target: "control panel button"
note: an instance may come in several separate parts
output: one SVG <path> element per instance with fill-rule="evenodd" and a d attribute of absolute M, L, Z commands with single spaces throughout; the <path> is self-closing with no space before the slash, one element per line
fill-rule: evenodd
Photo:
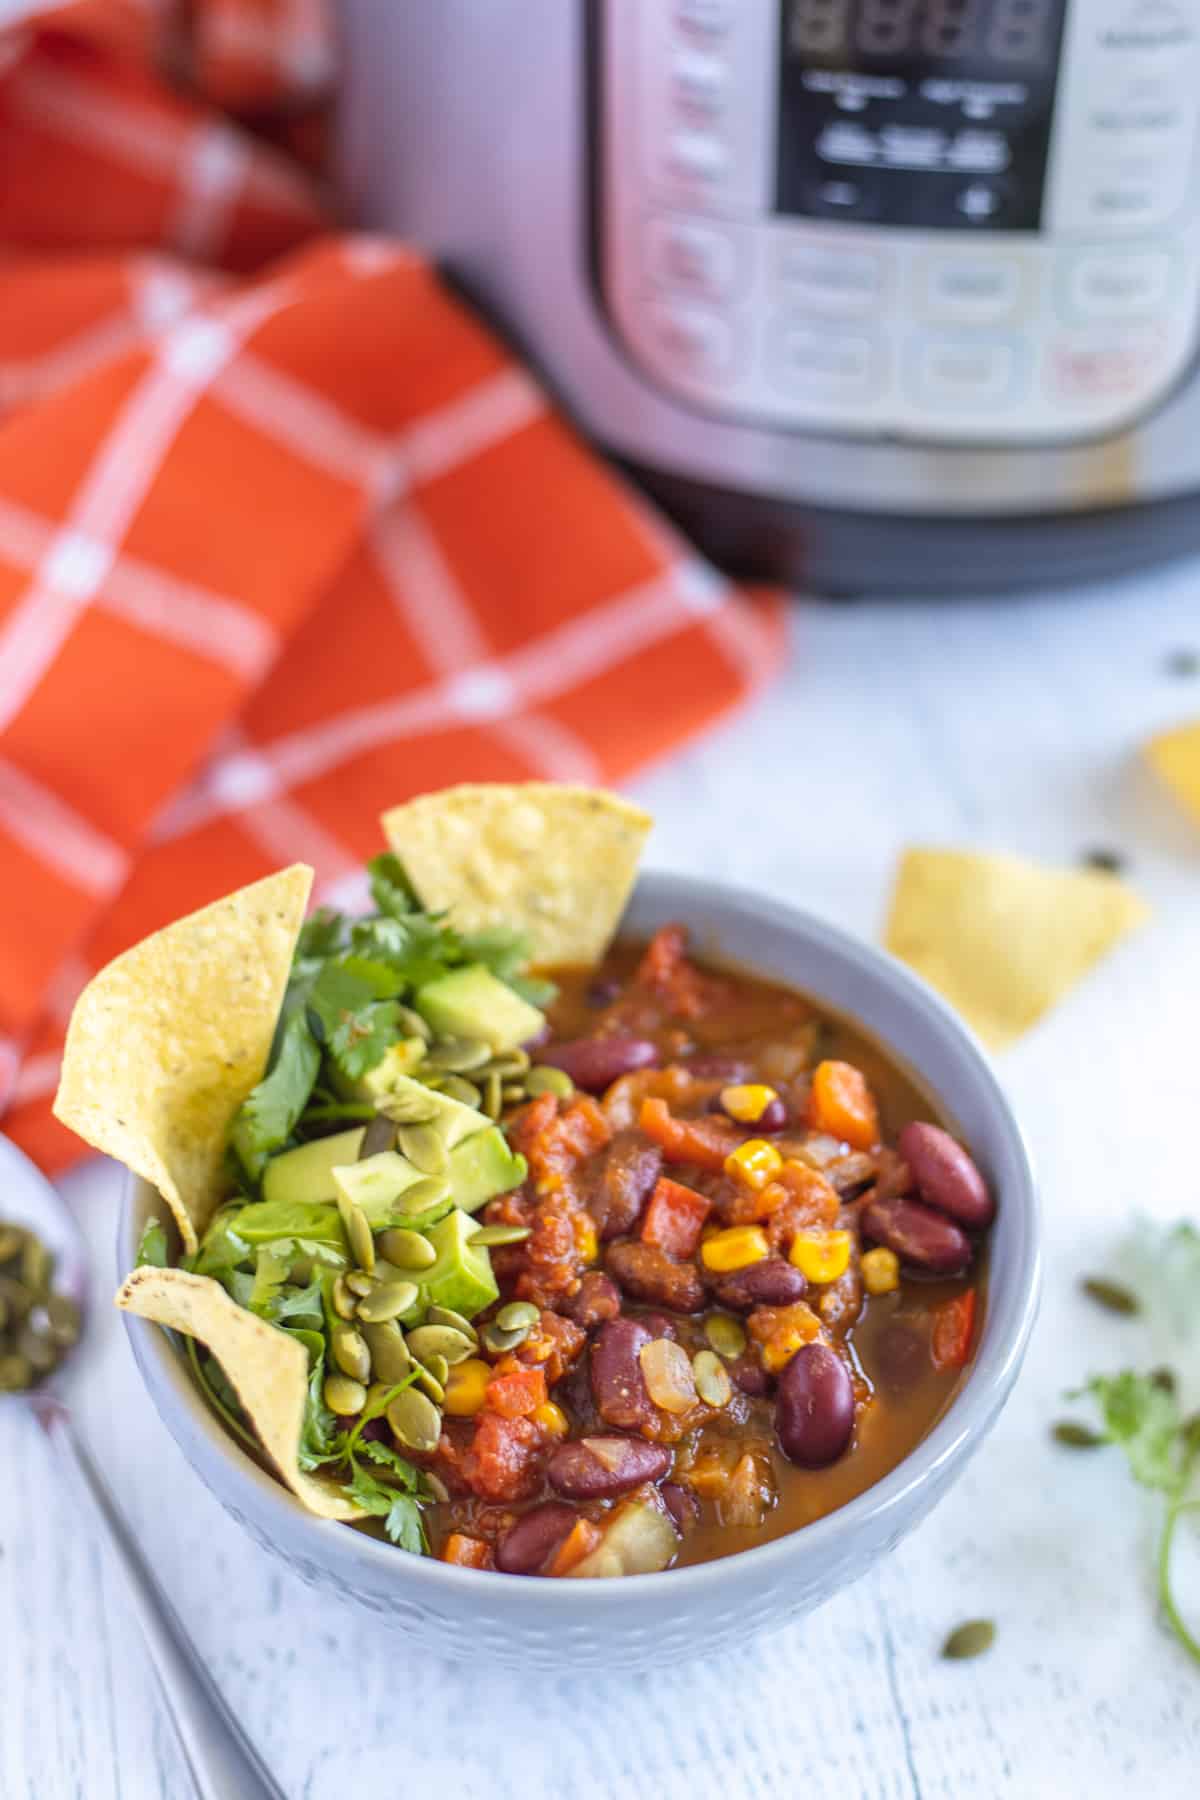
<path fill-rule="evenodd" d="M 723 33 L 732 21 L 733 0 L 675 0 L 674 13 L 676 23 L 685 29 L 704 34 Z"/>
<path fill-rule="evenodd" d="M 882 198 L 878 182 L 871 175 L 852 175 L 830 174 L 822 176 L 810 183 L 806 191 L 804 212 L 817 217 L 869 220 L 877 216 L 881 210 Z"/>
<path fill-rule="evenodd" d="M 928 338 L 919 345 L 915 367 L 915 393 L 920 404 L 947 410 L 993 407 L 1013 400 L 1018 386 L 1018 360 L 1015 346 L 1009 340 L 974 334 L 950 338 Z"/>
<path fill-rule="evenodd" d="M 1088 252 L 1077 257 L 1069 271 L 1066 293 L 1070 316 L 1084 320 L 1134 317 L 1158 310 L 1169 296 L 1172 262 L 1169 252 L 1161 250 L 1131 254 Z"/>
<path fill-rule="evenodd" d="M 775 261 L 775 276 L 788 297 L 815 310 L 840 314 L 849 311 L 859 312 L 871 309 L 879 300 L 884 284 L 884 260 L 880 253 L 863 249 L 837 249 L 811 243 L 785 241 L 779 247 Z"/>
<path fill-rule="evenodd" d="M 770 373 L 791 392 L 808 394 L 815 398 L 855 400 L 870 396 L 879 386 L 879 354 L 876 341 L 866 334 L 838 333 L 784 320 L 771 335 Z"/>
<path fill-rule="evenodd" d="M 1084 194 L 1084 213 L 1087 223 L 1103 228 L 1142 228 L 1156 224 L 1169 217 L 1178 207 L 1182 194 L 1177 172 L 1168 160 L 1139 159 L 1134 168 L 1102 168 L 1093 172 Z"/>
<path fill-rule="evenodd" d="M 677 180 L 703 188 L 717 186 L 729 172 L 730 156 L 724 144 L 712 134 L 696 131 L 677 131 L 669 137 L 666 148 L 666 166 L 668 174 Z"/>
<path fill-rule="evenodd" d="M 1056 398 L 1079 404 L 1110 402 L 1119 399 L 1135 399 L 1152 387 L 1162 363 L 1163 341 L 1154 332 L 1135 337 L 1124 331 L 1119 338 L 1109 339 L 1094 337 L 1061 340 L 1050 347 L 1047 368 L 1049 388 Z"/>
<path fill-rule="evenodd" d="M 714 223 L 694 219 L 655 217 L 647 221 L 645 235 L 645 262 L 648 276 L 655 285 L 684 291 L 699 298 L 719 300 L 727 298 L 734 289 L 741 273 L 738 241 L 730 231 Z"/>
<path fill-rule="evenodd" d="M 996 228 L 1002 226 L 1017 202 L 1010 182 L 1002 179 L 975 178 L 952 183 L 946 188 L 942 204 L 943 213 L 948 223 L 961 227 Z"/>
<path fill-rule="evenodd" d="M 946 256 L 933 259 L 926 266 L 924 286 L 924 305 L 932 318 L 949 321 L 994 321 L 1010 317 L 1018 305 L 1022 286 L 1022 268 L 1016 259 L 991 256 L 967 257 Z"/>
<path fill-rule="evenodd" d="M 724 107 L 727 76 L 726 66 L 718 57 L 696 48 L 684 47 L 672 59 L 670 70 L 670 96 L 677 110 L 687 116 L 699 119 L 715 119 Z"/>
<path fill-rule="evenodd" d="M 721 315 L 687 303 L 662 300 L 649 303 L 645 315 L 651 344 L 665 369 L 680 376 L 698 380 L 722 380 L 730 373 L 735 356 L 731 323 Z"/>

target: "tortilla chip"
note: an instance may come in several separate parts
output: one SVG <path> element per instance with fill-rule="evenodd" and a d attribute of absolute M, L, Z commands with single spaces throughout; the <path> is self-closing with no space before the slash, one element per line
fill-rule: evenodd
<path fill-rule="evenodd" d="M 186 1251 L 192 1251 L 223 1192 L 222 1169 L 228 1130 L 238 1107 L 265 1071 L 312 878 L 312 870 L 299 863 L 171 924 L 127 951 L 98 973 L 80 995 L 70 1020 L 54 1112 L 59 1119 L 96 1148 L 119 1159 L 154 1185 L 172 1209 Z"/>
<path fill-rule="evenodd" d="M 389 843 L 426 909 L 448 911 L 455 926 L 468 931 L 506 922 L 528 934 L 538 964 L 590 964 L 601 958 L 618 926 L 636 874 L 642 847 L 653 821 L 642 810 L 603 790 L 544 783 L 462 785 L 419 797 L 384 814 L 381 822 Z"/>
<path fill-rule="evenodd" d="M 1200 720 L 1156 735 L 1144 747 L 1143 754 L 1148 762 L 1196 824 L 1200 825 Z"/>
<path fill-rule="evenodd" d="M 159 1269 L 146 1266 L 131 1272 L 117 1293 L 115 1303 L 120 1308 L 198 1339 L 217 1358 L 280 1476 L 308 1510 L 326 1519 L 353 1520 L 364 1516 L 333 1480 L 301 1471 L 297 1458 L 303 1423 L 309 1375 L 308 1357 L 302 1342 L 238 1305 L 217 1281 L 175 1269 Z"/>
<path fill-rule="evenodd" d="M 1114 876 L 1094 871 L 1048 869 L 1018 857 L 915 848 L 904 853 L 897 876 L 885 938 L 886 948 L 917 971 L 955 1007 L 988 1045 L 998 1049 L 1013 1041 L 1047 1012 L 1104 953 L 1149 916 L 1147 907 Z"/>

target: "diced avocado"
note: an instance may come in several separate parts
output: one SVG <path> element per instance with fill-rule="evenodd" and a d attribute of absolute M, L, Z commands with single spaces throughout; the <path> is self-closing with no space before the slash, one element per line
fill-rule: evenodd
<path fill-rule="evenodd" d="M 283 1238 L 304 1238 L 343 1248 L 344 1240 L 340 1218 L 336 1205 L 279 1199 L 250 1204 L 237 1213 L 235 1223 L 236 1234 L 245 1242 L 252 1245 Z"/>
<path fill-rule="evenodd" d="M 476 1228 L 465 1212 L 456 1208 L 428 1232 L 429 1240 L 438 1252 L 437 1261 L 423 1278 L 432 1303 L 457 1311 L 470 1319 L 498 1299 L 498 1289 L 486 1247 L 471 1247 L 470 1236 Z"/>
<path fill-rule="evenodd" d="M 426 1048 L 424 1040 L 419 1037 L 404 1038 L 390 1046 L 378 1063 L 361 1077 L 354 1079 L 343 1074 L 334 1062 L 330 1067 L 330 1076 L 336 1091 L 346 1099 L 368 1102 L 376 1100 L 394 1089 L 397 1081 L 417 1067 L 423 1058 Z"/>
<path fill-rule="evenodd" d="M 429 1122 L 442 1138 L 447 1148 L 451 1148 L 476 1132 L 489 1128 L 492 1122 L 487 1115 L 451 1097 L 436 1091 L 408 1077 L 401 1077 L 392 1091 L 394 1099 L 413 1103 L 430 1115 Z M 386 1102 L 383 1111 L 388 1111 Z"/>
<path fill-rule="evenodd" d="M 527 1043 L 539 1035 L 545 1024 L 544 1015 L 512 990 L 482 964 L 472 964 L 451 971 L 418 990 L 414 1005 L 437 1035 L 475 1038 L 486 1042 L 496 1054 Z"/>
<path fill-rule="evenodd" d="M 332 1173 L 336 1193 L 343 1199 L 360 1207 L 375 1230 L 382 1229 L 391 1222 L 400 1196 L 417 1182 L 424 1178 L 419 1170 L 397 1151 L 383 1151 L 359 1161 L 335 1168 Z"/>
<path fill-rule="evenodd" d="M 332 1203 L 337 1192 L 332 1178 L 332 1168 L 357 1160 L 364 1132 L 363 1126 L 315 1140 L 270 1159 L 261 1180 L 264 1201 L 299 1201 L 309 1203 Z"/>
<path fill-rule="evenodd" d="M 512 1152 L 502 1132 L 493 1126 L 460 1142 L 450 1153 L 449 1172 L 455 1204 L 465 1212 L 473 1212 L 496 1195 L 509 1192 L 520 1185 L 527 1173 L 527 1165 L 523 1157 Z"/>

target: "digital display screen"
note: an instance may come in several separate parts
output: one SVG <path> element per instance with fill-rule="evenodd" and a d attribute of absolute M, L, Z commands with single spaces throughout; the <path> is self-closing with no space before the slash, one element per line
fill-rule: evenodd
<path fill-rule="evenodd" d="M 782 0 L 777 205 L 782 213 L 874 223 L 965 230 L 1037 230 L 1040 219 L 1065 0 Z"/>

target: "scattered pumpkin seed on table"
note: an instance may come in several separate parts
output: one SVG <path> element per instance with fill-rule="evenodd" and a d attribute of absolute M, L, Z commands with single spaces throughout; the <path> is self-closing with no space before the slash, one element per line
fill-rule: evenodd
<path fill-rule="evenodd" d="M 944 1641 L 940 1655 L 946 1660 L 966 1660 L 986 1652 L 994 1642 L 996 1631 L 995 1623 L 986 1619 L 977 1619 L 965 1622 L 953 1630 Z"/>
<path fill-rule="evenodd" d="M 1083 1292 L 1095 1302 L 1109 1311 L 1126 1316 L 1133 1316 L 1141 1312 L 1141 1304 L 1134 1292 L 1122 1284 L 1102 1277 L 1086 1277 L 1080 1284 Z"/>

